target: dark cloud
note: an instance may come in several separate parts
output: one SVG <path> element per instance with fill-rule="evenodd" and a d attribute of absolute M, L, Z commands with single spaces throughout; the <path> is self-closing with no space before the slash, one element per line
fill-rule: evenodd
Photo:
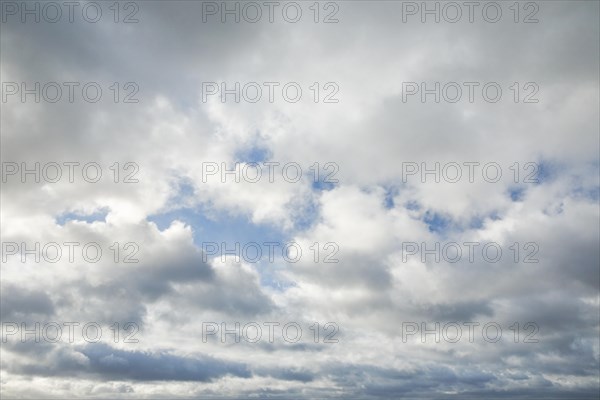
<path fill-rule="evenodd" d="M 330 2 L 340 7 L 338 24 L 314 24 L 308 1 L 302 23 L 241 23 L 201 22 L 203 1 L 140 1 L 139 24 L 113 24 L 107 1 L 101 23 L 21 23 L 17 17 L 1 25 L 2 73 L 4 81 L 99 81 L 105 90 L 102 103 L 22 103 L 17 99 L 2 105 L 2 160 L 102 162 L 107 182 L 47 185 L 12 181 L 2 185 L 2 238 L 11 241 L 136 240 L 141 247 L 139 264 L 103 262 L 93 265 L 2 264 L 1 318 L 2 322 L 93 321 L 106 326 L 135 322 L 140 328 L 144 349 L 126 350 L 103 343 L 69 346 L 12 339 L 2 345 L 3 394 L 7 397 L 40 397 L 30 391 L 36 377 L 53 378 L 35 381 L 41 393 L 63 398 L 105 393 L 119 397 L 228 397 L 241 398 L 592 399 L 598 399 L 598 291 L 600 287 L 600 260 L 598 216 L 598 134 L 599 3 L 590 1 L 537 1 L 539 24 L 514 23 L 507 5 L 502 23 L 482 22 L 480 6 L 476 11 L 477 22 L 421 24 L 417 14 L 409 24 L 401 23 L 403 2 Z M 247 225 L 274 224 L 275 231 L 307 241 L 339 241 L 339 264 L 304 262 L 274 266 L 273 278 L 295 283 L 279 290 L 264 285 L 262 266 L 203 261 L 194 237 L 210 234 L 210 226 L 194 220 L 159 230 L 147 219 L 181 208 L 199 212 L 209 209 L 247 219 Z M 301 161 L 307 165 L 334 160 L 339 169 L 336 186 L 317 189 L 309 181 L 296 185 L 243 186 L 207 185 L 201 178 L 201 162 L 236 160 L 260 147 L 260 158 Z M 221 343 L 217 337 L 200 344 L 202 321 L 248 321 L 257 317 L 281 321 L 338 321 L 340 343 Z M 500 263 L 402 263 L 399 247 L 403 241 L 469 240 L 473 239 L 539 243 L 539 264 L 514 263 L 509 252 Z M 200 103 L 202 81 L 237 81 L 337 82 L 340 86 L 340 104 L 304 103 Z M 505 169 L 514 162 L 539 161 L 542 180 L 536 185 L 514 184 L 508 170 L 498 184 L 401 183 L 402 161 L 501 161 Z M 508 99 L 512 83 L 534 81 L 540 86 L 539 103 L 405 103 L 402 99 L 402 81 L 474 81 L 500 81 Z M 400 332 L 403 321 L 434 322 L 498 321 L 506 331 L 501 343 L 400 343 Z M 132 160 L 141 165 L 138 185 L 114 184 L 107 166 Z M 131 81 L 139 84 L 139 104 L 112 103 L 109 85 Z M 513 343 L 509 326 L 516 322 L 538 324 L 538 343 Z M 105 217 L 93 223 L 55 223 L 60 215 L 93 215 L 102 209 Z M 222 231 L 245 229 L 224 218 Z M 521 18 L 529 10 L 520 2 Z M 178 193 L 184 181 L 187 195 Z"/>
<path fill-rule="evenodd" d="M 210 356 L 192 357 L 183 357 L 163 352 L 125 351 L 117 349 L 101 343 L 96 343 L 77 348 L 76 353 L 83 355 L 85 359 L 76 358 L 68 349 L 57 350 L 51 363 L 44 365 L 34 364 L 14 366 L 15 372 L 31 375 L 53 376 L 78 375 L 94 375 L 95 379 L 110 380 L 158 381 L 190 381 L 207 382 L 228 375 L 246 378 L 251 378 L 251 373 L 246 365 L 240 363 L 224 361 Z"/>
<path fill-rule="evenodd" d="M 35 318 L 42 318 L 46 319 L 54 314 L 55 310 L 54 304 L 50 296 L 43 290 L 38 291 L 20 287 L 15 285 L 8 284 L 2 286 L 0 306 L 1 321 L 10 321 L 15 320 L 19 322 L 27 320 L 30 321 L 35 320 Z"/>

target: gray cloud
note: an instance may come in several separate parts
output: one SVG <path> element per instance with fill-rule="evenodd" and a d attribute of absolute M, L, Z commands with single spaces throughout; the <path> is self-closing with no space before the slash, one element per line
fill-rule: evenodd
<path fill-rule="evenodd" d="M 20 263 L 15 258 L 2 265 L 1 318 L 3 322 L 94 321 L 104 326 L 134 322 L 140 326 L 140 344 L 113 346 L 106 337 L 98 344 L 66 346 L 10 340 L 2 346 L 2 394 L 8 397 L 74 397 L 321 398 L 576 398 L 598 398 L 598 291 L 600 287 L 598 139 L 599 5 L 589 1 L 537 1 L 539 24 L 514 23 L 512 11 L 503 3 L 505 17 L 500 23 L 470 22 L 401 23 L 403 2 L 339 2 L 338 24 L 314 24 L 309 2 L 302 2 L 305 17 L 300 23 L 201 23 L 202 1 L 146 2 L 139 2 L 138 24 L 114 24 L 109 10 L 100 23 L 20 23 L 17 18 L 1 24 L 2 81 L 96 81 L 105 88 L 102 102 L 22 103 L 16 98 L 2 105 L 2 160 L 18 162 L 99 162 L 105 172 L 100 183 L 22 183 L 16 178 L 2 184 L 2 241 L 95 241 L 104 244 L 133 241 L 140 245 L 139 264 L 114 263 L 110 256 L 97 263 Z M 259 148 L 267 161 L 294 161 L 307 166 L 330 161 L 339 166 L 336 185 L 321 188 L 306 177 L 298 183 L 226 184 L 202 181 L 202 161 L 233 162 Z M 271 230 L 303 244 L 306 254 L 301 262 L 268 265 L 203 260 L 197 236 L 211 238 L 212 229 L 262 241 L 261 231 Z M 325 324 L 332 321 L 340 327 L 338 344 L 312 343 L 313 330 L 305 330 L 302 343 L 221 343 L 217 338 L 202 343 L 202 321 L 248 322 L 252 320 Z M 307 89 L 300 103 L 201 102 L 202 81 L 231 82 L 297 81 Z M 401 326 L 403 322 L 496 321 L 505 329 L 502 342 L 440 343 L 401 342 Z M 496 81 L 504 87 L 503 102 L 420 103 L 402 101 L 402 82 L 471 81 Z M 449 241 L 498 241 L 506 253 L 501 262 L 403 262 L 401 243 Z M 402 182 L 402 162 L 499 162 L 504 172 L 499 182 Z M 543 166 L 539 184 L 514 183 L 510 165 L 532 161 Z M 309 88 L 315 81 L 339 84 L 339 104 L 314 103 Z M 115 82 L 139 84 L 138 104 L 113 103 L 109 86 Z M 538 263 L 514 263 L 509 248 L 514 242 L 539 244 Z M 114 184 L 110 165 L 137 162 L 139 184 Z M 512 83 L 537 82 L 539 103 L 513 103 Z M 338 243 L 340 263 L 313 262 L 311 244 Z M 510 325 L 537 323 L 539 343 L 514 343 Z M 102 221 L 57 223 L 65 214 L 91 215 L 106 212 Z M 221 215 L 218 229 L 205 217 L 212 213 Z M 180 210 L 191 210 L 197 214 L 177 222 Z M 166 229 L 148 221 L 160 217 L 168 221 Z M 278 288 L 270 281 L 294 283 Z"/>

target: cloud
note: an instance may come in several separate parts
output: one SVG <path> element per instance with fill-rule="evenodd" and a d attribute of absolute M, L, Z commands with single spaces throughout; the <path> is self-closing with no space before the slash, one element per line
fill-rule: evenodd
<path fill-rule="evenodd" d="M 76 350 L 66 349 L 57 349 L 52 364 L 48 365 L 37 365 L 33 364 L 16 366 L 12 368 L 18 372 L 30 375 L 54 376 L 91 375 L 108 380 L 143 381 L 195 381 L 202 382 L 214 380 L 226 375 L 230 375 L 247 378 L 252 377 L 248 367 L 240 363 L 228 362 L 207 356 L 191 357 L 184 357 L 162 352 L 125 351 L 113 348 L 105 344 L 98 343 L 87 345 Z"/>
<path fill-rule="evenodd" d="M 87 343 L 79 335 L 74 343 L 23 342 L 14 334 L 2 346 L 2 394 L 8 397 L 153 397 L 392 398 L 596 398 L 598 393 L 600 260 L 598 123 L 599 11 L 597 2 L 543 1 L 517 5 L 522 20 L 537 5 L 539 23 L 514 23 L 515 10 L 502 3 L 504 15 L 499 23 L 486 23 L 477 7 L 474 21 L 421 23 L 419 14 L 402 23 L 403 2 L 319 2 L 320 19 L 338 7 L 335 24 L 313 23 L 315 10 L 302 2 L 303 20 L 293 25 L 280 18 L 281 7 L 275 10 L 276 21 L 222 23 L 218 17 L 201 23 L 203 2 L 137 2 L 139 24 L 113 23 L 113 9 L 105 9 L 101 22 L 23 23 L 12 17 L 1 26 L 2 82 L 95 82 L 104 89 L 99 103 L 83 102 L 79 86 L 75 102 L 20 101 L 19 95 L 2 104 L 2 160 L 22 168 L 51 163 L 61 164 L 63 178 L 57 183 L 11 175 L 2 185 L 1 232 L 3 243 L 98 243 L 104 251 L 99 262 L 76 261 L 21 261 L 21 251 L 2 263 L 1 322 L 97 322 L 105 333 L 99 343 Z M 218 336 L 202 341 L 202 322 L 220 323 L 297 322 L 304 327 L 302 342 L 223 343 Z M 246 262 L 205 255 L 202 242 L 233 242 L 296 241 L 304 249 L 301 261 Z M 474 342 L 421 341 L 420 333 L 403 342 L 404 322 L 435 324 L 494 321 L 503 328 L 502 340 L 491 344 L 477 331 Z M 403 244 L 493 242 L 504 250 L 498 262 L 405 257 Z M 304 173 L 297 183 L 284 180 L 277 168 L 275 182 L 207 179 L 202 169 L 208 162 L 239 171 L 252 162 L 298 163 Z M 476 101 L 422 103 L 417 94 L 405 102 L 406 82 L 446 83 L 479 81 Z M 279 81 L 275 101 L 239 102 L 214 96 L 203 103 L 203 81 L 228 85 Z M 138 343 L 114 342 L 113 324 L 136 324 Z M 496 82 L 504 91 L 498 104 L 481 100 L 483 83 Z M 290 81 L 304 88 L 301 101 L 283 102 L 281 87 Z M 83 165 L 94 162 L 103 172 L 96 184 L 83 179 Z M 463 167 L 460 181 L 451 183 L 442 172 L 453 162 Z M 493 183 L 482 173 L 485 164 L 498 164 L 503 174 Z M 338 343 L 323 343 L 326 323 L 336 323 Z M 335 166 L 335 183 L 325 182 L 326 164 Z M 536 343 L 522 342 L 532 332 L 529 322 L 537 324 Z M 465 163 L 479 162 L 470 183 Z M 72 183 L 64 163 L 77 162 Z M 122 102 L 133 86 L 138 103 Z M 333 86 L 337 103 L 322 102 Z M 523 103 L 533 87 L 536 103 Z M 420 168 L 406 179 L 406 165 Z M 113 100 L 117 82 L 119 102 Z"/>

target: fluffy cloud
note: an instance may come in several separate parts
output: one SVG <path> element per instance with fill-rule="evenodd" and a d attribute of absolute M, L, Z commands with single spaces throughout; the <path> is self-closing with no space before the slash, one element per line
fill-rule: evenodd
<path fill-rule="evenodd" d="M 97 82 L 104 96 L 95 104 L 83 100 L 78 86 L 75 101 L 47 102 L 11 95 L 2 105 L 2 228 L 3 256 L 0 311 L 3 328 L 1 392 L 8 397 L 139 397 L 410 398 L 597 398 L 599 349 L 598 291 L 600 287 L 598 140 L 599 11 L 597 2 L 543 1 L 519 4 L 521 20 L 537 5 L 539 23 L 514 23 L 513 9 L 502 2 L 503 17 L 499 23 L 487 23 L 477 8 L 474 21 L 421 23 L 419 14 L 402 23 L 404 2 L 320 2 L 320 18 L 337 8 L 338 24 L 314 23 L 311 3 L 301 3 L 303 19 L 295 25 L 277 17 L 275 22 L 221 22 L 217 15 L 202 23 L 203 2 L 139 2 L 138 24 L 114 23 L 106 2 L 101 22 L 23 22 L 10 14 L 2 25 L 2 83 Z M 298 243 L 303 257 L 294 263 L 278 252 L 273 260 L 237 260 L 207 251 L 206 242 L 235 248 L 235 243 Z M 475 101 L 437 102 L 407 95 L 405 82 L 478 83 Z M 223 83 L 229 88 L 257 81 L 264 97 L 256 103 L 206 95 L 205 82 Z M 73 342 L 64 340 L 33 340 L 48 333 L 44 326 L 78 321 Z M 464 254 L 457 262 L 420 251 L 457 243 Z M 496 104 L 481 99 L 481 85 L 495 81 L 504 91 Z M 59 261 L 52 261 L 54 246 L 38 261 L 25 251 L 54 242 L 63 250 Z M 289 81 L 304 89 L 301 101 L 284 102 L 282 88 Z M 96 322 L 104 334 L 98 341 L 86 341 L 81 326 Z M 259 341 L 235 340 L 236 322 L 244 335 L 260 325 L 263 335 Z M 490 241 L 502 249 L 502 257 L 491 262 L 480 251 Z M 50 162 L 60 164 L 63 177 L 55 184 L 44 177 Z M 100 258 L 91 263 L 81 249 L 91 242 L 103 249 Z M 81 170 L 91 162 L 103 171 L 94 184 Z M 288 178 L 283 167 L 295 162 L 303 171 L 298 180 Z M 23 184 L 19 173 L 40 163 L 40 183 L 30 173 Z M 262 180 L 250 183 L 243 174 L 261 164 Z M 493 180 L 482 169 L 493 162 L 503 173 Z M 460 165 L 462 177 L 455 182 L 447 178 L 452 165 Z M 502 328 L 502 340 L 493 342 L 494 328 L 482 331 L 491 322 Z M 271 103 L 264 82 L 279 82 Z M 289 323 L 299 324 L 303 337 L 289 341 L 296 327 L 286 330 Z M 462 338 L 454 343 L 444 335 L 454 335 L 455 323 L 462 328 Z M 464 243 L 481 243 L 469 261 Z M 72 262 L 65 243 L 78 242 Z M 535 104 L 521 101 L 536 87 Z M 122 102 L 134 87 L 137 103 Z M 267 162 L 279 163 L 270 182 Z M 439 181 L 423 171 L 439 168 Z M 513 101 L 515 81 L 519 88 L 519 103 Z M 113 100 L 115 81 L 119 88 L 119 103 Z M 206 173 L 208 165 L 220 168 L 213 176 Z M 217 330 L 205 338 L 207 323 Z M 440 324 L 438 333 L 422 333 Z M 339 102 L 322 102 L 328 94 Z M 74 165 L 73 183 L 67 165 Z M 472 183 L 468 165 L 475 165 Z M 313 100 L 317 81 L 319 102 Z"/>

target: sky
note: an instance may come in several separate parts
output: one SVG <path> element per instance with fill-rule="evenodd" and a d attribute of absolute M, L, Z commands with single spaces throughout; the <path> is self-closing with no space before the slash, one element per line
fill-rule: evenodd
<path fill-rule="evenodd" d="M 596 1 L 254 1 L 0 1 L 1 160 L 0 387 L 1 398 L 182 399 L 272 398 L 277 399 L 597 399 L 600 393 L 600 87 L 600 3 Z"/>

